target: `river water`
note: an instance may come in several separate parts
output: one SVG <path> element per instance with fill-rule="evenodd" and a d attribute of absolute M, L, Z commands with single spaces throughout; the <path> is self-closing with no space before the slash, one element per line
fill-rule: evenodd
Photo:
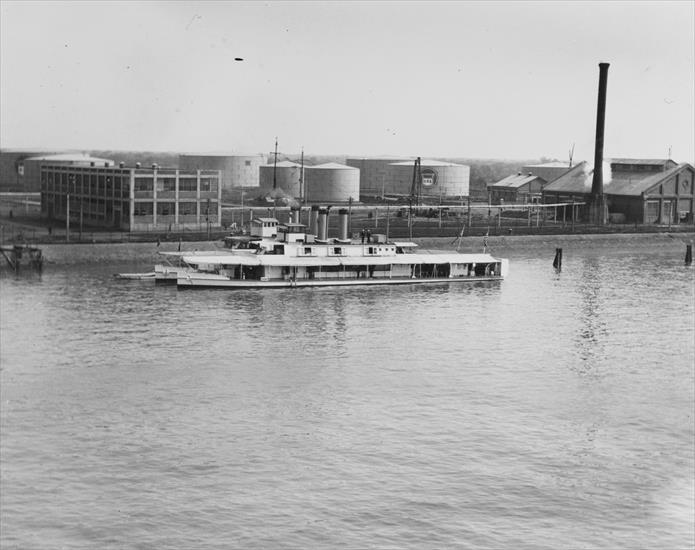
<path fill-rule="evenodd" d="M 554 272 L 548 250 L 510 252 L 511 274 L 505 282 L 380 288 L 243 291 L 178 291 L 144 281 L 115 281 L 111 274 L 149 265 L 49 266 L 42 276 L 1 279 L 1 548 L 183 548 L 469 548 L 473 549 L 642 548 L 694 548 L 695 420 L 693 268 L 683 267 L 684 246 L 676 246 L 566 250 L 562 274 Z"/>

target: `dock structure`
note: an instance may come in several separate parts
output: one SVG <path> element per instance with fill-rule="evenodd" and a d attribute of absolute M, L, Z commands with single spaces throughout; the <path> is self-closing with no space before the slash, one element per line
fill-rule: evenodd
<path fill-rule="evenodd" d="M 6 265 L 16 273 L 22 268 L 27 268 L 39 271 L 43 268 L 43 257 L 40 249 L 26 245 L 14 245 L 10 246 L 4 246 L 0 247 L 0 253 L 6 262 L 0 265 Z"/>

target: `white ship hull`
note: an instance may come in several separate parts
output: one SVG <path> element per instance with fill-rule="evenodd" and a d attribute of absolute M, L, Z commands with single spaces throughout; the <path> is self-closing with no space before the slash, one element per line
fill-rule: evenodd
<path fill-rule="evenodd" d="M 240 289 L 267 288 L 286 288 L 344 286 L 389 285 L 459 283 L 471 283 L 489 281 L 503 281 L 503 276 L 450 277 L 413 278 L 409 277 L 379 278 L 353 278 L 278 280 L 247 280 L 231 279 L 225 276 L 213 274 L 199 273 L 179 274 L 176 282 L 178 289 L 195 288 L 217 288 Z"/>

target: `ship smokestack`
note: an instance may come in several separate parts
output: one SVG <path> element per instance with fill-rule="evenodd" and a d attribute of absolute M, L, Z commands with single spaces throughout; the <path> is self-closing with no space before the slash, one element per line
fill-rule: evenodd
<path fill-rule="evenodd" d="M 596 128 L 595 151 L 590 210 L 592 223 L 600 225 L 604 225 L 606 220 L 605 209 L 605 204 L 603 192 L 603 172 L 602 168 L 603 162 L 605 120 L 606 102 L 607 80 L 609 63 L 599 63 L 599 80 Z"/>
<path fill-rule="evenodd" d="M 339 240 L 348 240 L 348 209 L 339 209 Z"/>
<path fill-rule="evenodd" d="M 290 211 L 290 221 L 294 223 L 300 223 L 300 209 L 299 207 L 293 206 Z"/>
<path fill-rule="evenodd" d="M 327 241 L 328 210 L 324 208 L 320 208 L 318 212 L 318 239 L 322 241 Z"/>
<path fill-rule="evenodd" d="M 309 229 L 312 234 L 318 237 L 319 233 L 318 232 L 318 217 L 319 205 L 312 205 L 310 213 L 310 218 Z"/>

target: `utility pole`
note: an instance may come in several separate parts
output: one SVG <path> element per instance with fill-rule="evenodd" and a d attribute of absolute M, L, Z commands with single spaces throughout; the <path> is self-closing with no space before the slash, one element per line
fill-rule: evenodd
<path fill-rule="evenodd" d="M 300 166 L 299 191 L 300 195 L 300 205 L 303 201 L 306 205 L 306 191 L 304 187 L 304 168 L 303 161 L 304 153 L 303 148 L 301 149 Z"/>
<path fill-rule="evenodd" d="M 278 141 L 276 136 L 275 141 L 274 161 L 273 172 L 273 189 L 276 189 L 277 186 L 276 177 L 277 155 Z"/>

